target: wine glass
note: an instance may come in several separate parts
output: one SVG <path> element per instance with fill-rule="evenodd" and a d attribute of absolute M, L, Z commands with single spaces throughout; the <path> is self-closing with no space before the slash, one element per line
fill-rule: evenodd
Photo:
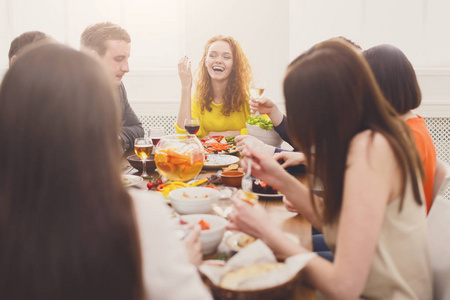
<path fill-rule="evenodd" d="M 200 127 L 198 118 L 192 118 L 190 119 L 185 119 L 184 124 L 185 129 L 189 134 L 194 135 L 198 132 Z"/>
<path fill-rule="evenodd" d="M 260 79 L 256 77 L 255 76 L 250 84 L 249 88 L 251 96 L 258 101 L 260 99 L 264 96 L 266 88 L 266 84 L 265 81 Z M 254 115 L 256 116 L 260 115 L 258 110 Z"/>
<path fill-rule="evenodd" d="M 220 197 L 215 199 L 211 201 L 211 206 L 214 213 L 225 218 L 228 218 L 228 215 L 232 212 L 233 208 L 233 204 L 230 199 L 232 196 L 237 190 L 236 188 L 232 187 L 227 187 L 223 189 L 222 188 L 220 193 Z"/>
<path fill-rule="evenodd" d="M 164 127 L 153 127 L 149 129 L 149 131 L 148 136 L 151 138 L 154 146 L 158 146 L 157 145 L 162 137 L 165 135 L 165 131 Z"/>
<path fill-rule="evenodd" d="M 135 141 L 134 146 L 134 150 L 137 156 L 142 160 L 143 164 L 143 171 L 141 175 L 141 177 L 145 178 L 149 177 L 146 171 L 146 162 L 147 158 L 151 155 L 153 148 L 152 138 L 147 138 L 143 137 L 145 138 L 136 138 Z"/>

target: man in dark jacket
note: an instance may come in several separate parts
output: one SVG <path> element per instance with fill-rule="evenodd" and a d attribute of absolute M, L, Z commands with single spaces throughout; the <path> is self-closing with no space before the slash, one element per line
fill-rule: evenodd
<path fill-rule="evenodd" d="M 126 91 L 122 81 L 123 76 L 129 72 L 128 60 L 130 56 L 131 40 L 129 35 L 124 29 L 117 25 L 109 22 L 104 23 L 98 23 L 90 26 L 85 29 L 81 36 L 81 50 L 93 56 L 98 58 L 105 63 L 113 76 L 115 82 L 119 88 L 120 104 L 122 119 L 122 125 L 121 132 L 119 136 L 124 152 L 134 146 L 134 142 L 135 138 L 144 137 L 144 131 L 141 123 L 133 110 L 129 104 Z"/>

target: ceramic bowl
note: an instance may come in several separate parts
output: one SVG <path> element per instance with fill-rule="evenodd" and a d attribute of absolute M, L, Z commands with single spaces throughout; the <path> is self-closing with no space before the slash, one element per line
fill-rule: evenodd
<path fill-rule="evenodd" d="M 246 124 L 248 134 L 253 136 L 255 137 L 266 144 L 276 147 L 280 147 L 283 141 L 276 131 L 274 129 L 268 130 L 263 129 L 258 125 L 254 125 Z"/>
<path fill-rule="evenodd" d="M 228 186 L 237 187 L 241 186 L 241 182 L 244 175 L 244 172 L 240 171 L 225 171 L 221 173 L 221 179 L 224 184 Z"/>
<path fill-rule="evenodd" d="M 136 155 L 131 155 L 126 158 L 131 166 L 141 172 L 142 172 L 143 168 L 143 165 L 141 159 Z M 151 172 L 155 170 L 157 168 L 156 167 L 154 159 L 154 155 L 152 154 L 146 161 L 146 170 L 147 172 Z"/>
<path fill-rule="evenodd" d="M 169 193 L 169 197 L 171 201 L 172 207 L 180 214 L 194 214 L 207 213 L 211 212 L 211 202 L 219 198 L 220 192 L 216 190 L 211 188 L 201 187 L 186 187 L 184 188 L 179 188 L 174 190 Z"/>
<path fill-rule="evenodd" d="M 200 235 L 200 239 L 202 242 L 202 247 L 201 251 L 203 255 L 211 254 L 215 252 L 222 239 L 224 234 L 227 221 L 225 218 L 219 216 L 208 214 L 193 214 L 191 215 L 182 216 L 182 219 L 187 222 L 192 224 L 196 224 L 202 220 L 206 221 L 210 225 L 210 229 L 202 230 Z"/>

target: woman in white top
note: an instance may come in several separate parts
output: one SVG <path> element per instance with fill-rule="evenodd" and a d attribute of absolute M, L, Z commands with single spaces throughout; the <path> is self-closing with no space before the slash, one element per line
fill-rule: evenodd
<path fill-rule="evenodd" d="M 245 155 L 252 158 L 252 174 L 278 189 L 315 228 L 323 231 L 327 244 L 334 253 L 334 263 L 317 256 L 305 266 L 302 277 L 329 299 L 432 299 L 432 279 L 427 241 L 426 218 L 420 175 L 423 171 L 412 137 L 404 123 L 387 103 L 380 90 L 368 65 L 359 53 L 342 40 L 333 39 L 316 45 L 293 61 L 288 68 L 284 81 L 284 87 L 289 134 L 295 146 L 305 155 L 309 172 L 322 180 L 325 197 L 319 198 L 312 193 L 314 178 L 305 186 L 287 173 L 277 162 L 264 153 L 246 149 Z M 236 209 L 231 215 L 231 224 L 228 228 L 241 230 L 261 239 L 275 251 L 285 255 L 304 253 L 308 250 L 287 240 L 277 227 L 269 221 L 265 211 L 260 205 L 252 206 L 238 199 L 233 199 Z"/>

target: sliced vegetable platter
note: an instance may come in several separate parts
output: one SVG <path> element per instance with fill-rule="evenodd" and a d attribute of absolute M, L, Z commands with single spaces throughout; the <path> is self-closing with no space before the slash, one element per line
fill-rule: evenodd
<path fill-rule="evenodd" d="M 230 154 L 234 155 L 239 153 L 236 147 L 234 137 L 214 136 L 209 136 L 211 137 L 206 137 L 201 139 L 201 142 L 207 154 Z"/>

